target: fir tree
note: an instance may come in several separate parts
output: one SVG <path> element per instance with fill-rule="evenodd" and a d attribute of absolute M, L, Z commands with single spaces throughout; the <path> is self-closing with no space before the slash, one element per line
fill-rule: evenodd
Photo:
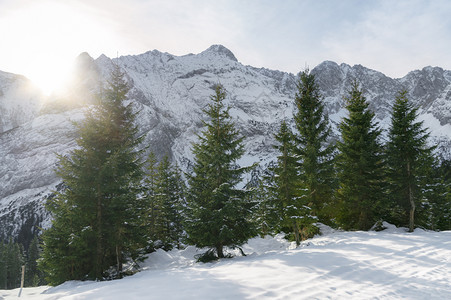
<path fill-rule="evenodd" d="M 379 137 L 381 132 L 374 120 L 374 113 L 369 110 L 367 101 L 355 81 L 346 99 L 347 103 L 348 117 L 345 117 L 339 126 L 341 134 L 341 140 L 338 144 L 339 153 L 337 159 L 339 187 L 337 195 L 340 209 L 338 219 L 341 226 L 346 229 L 368 230 L 375 223 L 377 215 L 376 211 L 380 201 L 383 199 L 384 191 L 383 185 L 384 167 L 382 155 L 383 149 L 379 142 Z"/>
<path fill-rule="evenodd" d="M 7 245 L 1 241 L 0 242 L 0 290 L 5 289 L 7 289 Z"/>
<path fill-rule="evenodd" d="M 171 224 L 172 242 L 177 248 L 181 247 L 183 242 L 186 240 L 186 236 L 184 228 L 184 220 L 185 218 L 184 213 L 186 205 L 186 187 L 184 179 L 182 177 L 182 172 L 177 163 L 173 168 L 172 172 L 171 181 L 172 197 L 172 201 L 170 202 L 172 206 L 170 210 L 172 214 L 170 220 Z"/>
<path fill-rule="evenodd" d="M 403 90 L 397 95 L 394 104 L 388 138 L 387 149 L 388 172 L 390 181 L 390 193 L 391 197 L 396 204 L 400 206 L 404 213 L 404 223 L 408 223 L 409 231 L 413 232 L 415 225 L 415 214 L 425 196 L 424 192 L 427 188 L 427 175 L 431 170 L 434 160 L 432 152 L 434 148 L 427 145 L 427 140 L 429 135 L 421 122 L 416 122 L 417 116 L 417 109 L 410 104 L 407 97 L 407 91 Z"/>
<path fill-rule="evenodd" d="M 14 242 L 11 238 L 8 243 L 4 244 L 3 249 L 3 261 L 5 261 L 5 265 L 2 270 L 3 274 L 0 274 L 0 279 L 2 279 L 3 283 L 6 287 L 6 289 L 12 289 L 20 287 L 21 277 L 21 270 L 24 263 L 24 250 L 22 245 Z"/>
<path fill-rule="evenodd" d="M 443 159 L 440 164 L 436 171 L 435 177 L 440 179 L 440 190 L 439 188 L 440 197 L 436 205 L 437 209 L 434 211 L 432 211 L 433 216 L 436 216 L 436 222 L 435 220 L 436 228 L 433 229 L 444 230 L 451 230 L 451 160 Z"/>
<path fill-rule="evenodd" d="M 139 153 L 136 149 L 142 139 L 137 136 L 137 129 L 134 123 L 135 116 L 130 105 L 125 106 L 124 102 L 127 98 L 128 87 L 118 66 L 115 65 L 111 78 L 99 104 L 87 113 L 85 121 L 78 125 L 80 137 L 77 141 L 79 147 L 66 156 L 59 156 L 59 165 L 56 173 L 61 177 L 66 188 L 49 201 L 47 207 L 54 217 L 53 226 L 43 234 L 43 255 L 42 266 L 45 271 L 50 284 L 57 284 L 72 279 L 103 279 L 111 275 L 105 272 L 111 267 L 115 267 L 117 277 L 122 273 L 122 264 L 128 259 L 134 259 L 140 256 L 146 241 L 139 222 L 142 209 L 137 201 L 142 174 Z"/>
<path fill-rule="evenodd" d="M 272 187 L 270 188 L 273 192 L 276 210 L 277 210 L 279 218 L 283 223 L 278 226 L 287 228 L 291 228 L 296 244 L 299 246 L 301 238 L 306 238 L 300 236 L 300 231 L 301 227 L 308 228 L 314 220 L 310 214 L 310 209 L 307 205 L 306 201 L 307 197 L 301 197 L 301 193 L 298 172 L 298 159 L 294 152 L 295 150 L 293 134 L 284 120 L 281 124 L 279 132 L 274 136 L 278 144 L 274 147 L 278 150 L 279 154 L 276 166 L 272 170 L 274 175 L 272 179 Z"/>
<path fill-rule="evenodd" d="M 193 153 L 195 158 L 192 174 L 188 175 L 189 187 L 187 202 L 187 214 L 186 229 L 189 241 L 199 247 L 209 247 L 215 250 L 218 258 L 224 257 L 223 246 L 233 247 L 241 245 L 249 239 L 254 233 L 254 229 L 250 221 L 250 211 L 252 204 L 247 201 L 245 196 L 246 191 L 237 188 L 243 174 L 247 169 L 238 167 L 237 162 L 243 154 L 243 137 L 240 137 L 229 114 L 229 110 L 223 103 L 226 95 L 224 89 L 219 85 L 215 89 L 215 94 L 210 97 L 212 101 L 204 112 L 209 119 L 203 122 L 205 129 L 199 137 L 199 142 L 193 145 Z"/>
<path fill-rule="evenodd" d="M 147 159 L 146 176 L 144 182 L 145 197 L 146 207 L 146 217 L 145 226 L 147 230 L 147 235 L 150 242 L 148 252 L 151 252 L 160 246 L 156 244 L 157 240 L 158 228 L 157 226 L 158 212 L 157 202 L 155 201 L 156 197 L 157 171 L 157 160 L 154 153 L 150 152 Z"/>
<path fill-rule="evenodd" d="M 433 230 L 450 230 L 451 228 L 451 165 L 449 160 L 444 160 L 440 162 L 437 159 L 427 176 L 423 176 L 423 182 L 426 183 L 426 189 L 424 189 L 424 198 L 422 201 L 422 206 L 426 206 L 421 215 L 417 216 L 417 224 Z"/>
<path fill-rule="evenodd" d="M 282 231 L 281 227 L 283 222 L 282 217 L 282 209 L 275 193 L 274 180 L 275 175 L 273 171 L 277 163 L 273 161 L 268 164 L 266 169 L 262 170 L 258 170 L 254 173 L 253 178 L 259 178 L 253 186 L 253 192 L 249 194 L 250 199 L 248 200 L 256 204 L 254 205 L 252 216 L 252 221 L 256 226 L 259 235 L 263 237 L 267 235 L 273 235 Z"/>
<path fill-rule="evenodd" d="M 298 159 L 299 180 L 304 190 L 304 201 L 312 210 L 312 214 L 320 217 L 324 222 L 329 218 L 326 207 L 331 201 L 333 193 L 334 183 L 334 165 L 333 158 L 334 146 L 329 144 L 330 130 L 328 119 L 325 113 L 319 88 L 315 81 L 315 76 L 307 71 L 301 72 L 297 87 L 297 92 L 295 96 L 295 102 L 297 109 L 294 119 L 297 131 L 295 137 L 296 152 Z"/>
<path fill-rule="evenodd" d="M 179 246 L 182 239 L 182 222 L 181 213 L 184 201 L 183 188 L 183 182 L 180 175 L 180 171 L 175 169 L 169 162 L 169 158 L 165 156 L 158 166 L 156 171 L 155 178 L 148 180 L 153 182 L 152 186 L 149 190 L 153 190 L 153 195 L 151 199 L 152 215 L 151 215 L 153 227 L 151 239 L 155 241 L 159 241 L 160 245 L 154 245 L 158 248 L 161 247 L 166 250 L 170 250 L 175 246 Z"/>
<path fill-rule="evenodd" d="M 28 287 L 37 286 L 43 283 L 42 279 L 42 275 L 40 271 L 37 266 L 37 261 L 40 257 L 39 250 L 39 245 L 38 238 L 39 237 L 35 236 L 28 247 L 26 263 L 25 280 L 24 285 Z"/>

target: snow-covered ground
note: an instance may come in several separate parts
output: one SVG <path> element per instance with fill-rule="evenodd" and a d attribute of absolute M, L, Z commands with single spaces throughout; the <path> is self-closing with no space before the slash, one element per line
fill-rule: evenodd
<path fill-rule="evenodd" d="M 252 239 L 242 248 L 248 255 L 206 264 L 194 263 L 194 255 L 200 253 L 193 246 L 181 251 L 158 251 L 151 254 L 143 266 L 144 271 L 120 280 L 104 282 L 68 282 L 56 287 L 24 288 L 22 294 L 23 299 L 183 299 L 443 299 L 451 299 L 451 231 L 443 232 L 431 232 L 417 229 L 414 233 L 408 233 L 403 229 L 388 225 L 388 229 L 381 232 L 337 232 L 324 227 L 322 235 L 306 241 L 297 249 L 280 236 Z M 16 299 L 20 289 L 6 291 L 0 289 L 0 299 Z"/>

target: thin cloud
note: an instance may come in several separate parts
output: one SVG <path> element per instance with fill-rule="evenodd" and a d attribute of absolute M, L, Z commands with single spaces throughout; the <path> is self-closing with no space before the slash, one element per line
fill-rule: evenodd
<path fill-rule="evenodd" d="M 312 67 L 325 60 L 332 60 L 338 63 L 361 64 L 395 77 L 402 77 L 409 71 L 429 65 L 436 65 L 451 70 L 451 62 L 448 54 L 451 47 L 451 2 L 445 0 L 381 1 L 360 1 L 356 0 L 342 1 L 314 0 L 302 1 L 288 0 L 279 2 L 264 0 L 232 0 L 212 1 L 200 0 L 182 1 L 154 0 L 150 1 L 138 0 L 121 1 L 117 0 L 72 0 L 64 1 L 0 0 L 0 34 L 3 38 L 0 53 L 0 69 L 14 65 L 16 60 L 23 60 L 25 50 L 19 49 L 17 45 L 29 52 L 37 51 L 32 44 L 14 38 L 14 26 L 3 21 L 18 11 L 24 12 L 31 7 L 43 4 L 50 5 L 63 5 L 78 13 L 61 19 L 80 18 L 72 21 L 81 24 L 90 23 L 90 29 L 77 36 L 70 48 L 70 53 L 86 51 L 95 57 L 103 53 L 109 56 L 136 54 L 155 49 L 177 55 L 201 52 L 213 44 L 222 44 L 231 49 L 241 63 L 296 73 L 308 65 Z M 32 33 L 35 28 L 31 28 L 30 36 L 42 35 L 42 32 Z M 76 27 L 71 34 L 76 35 Z"/>
<path fill-rule="evenodd" d="M 446 10 L 450 16 L 451 5 L 436 6 L 420 1 L 398 2 L 388 1 L 366 12 L 365 17 L 359 22 L 348 21 L 347 25 L 337 35 L 327 37 L 323 43 L 332 57 L 343 62 L 361 64 L 375 68 L 395 77 L 401 77 L 411 70 L 434 64 L 447 68 L 451 68 L 443 50 L 450 47 L 450 41 L 447 37 L 451 34 L 450 29 L 449 18 L 444 16 Z"/>

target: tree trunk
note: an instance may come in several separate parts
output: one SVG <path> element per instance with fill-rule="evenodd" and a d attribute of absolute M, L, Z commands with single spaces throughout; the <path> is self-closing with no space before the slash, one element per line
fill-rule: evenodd
<path fill-rule="evenodd" d="M 96 256 L 95 275 L 96 279 L 101 279 L 102 273 L 102 259 L 103 255 L 102 242 L 102 229 L 101 231 L 102 225 L 102 203 L 100 195 L 98 195 L 97 198 L 97 243 Z M 100 188 L 97 189 L 100 191 Z"/>
<path fill-rule="evenodd" d="M 413 232 L 414 230 L 414 215 L 416 206 L 415 205 L 412 193 L 412 189 L 410 183 L 409 186 L 409 193 L 410 209 L 409 226 L 409 232 Z"/>
<path fill-rule="evenodd" d="M 301 245 L 300 244 L 299 228 L 297 224 L 296 220 L 293 220 L 293 229 L 295 237 L 296 245 L 297 246 Z"/>
<path fill-rule="evenodd" d="M 410 205 L 409 227 L 409 232 L 413 232 L 414 230 L 414 218 L 415 208 L 416 208 L 413 196 L 412 188 L 412 184 L 410 179 L 411 175 L 410 162 L 407 163 L 408 181 L 409 179 L 408 186 L 408 194 Z"/>
<path fill-rule="evenodd" d="M 222 244 L 220 244 L 216 246 L 216 250 L 218 258 L 224 258 L 223 248 Z"/>
<path fill-rule="evenodd" d="M 122 278 L 122 268 L 121 253 L 120 246 L 118 245 L 116 245 L 116 254 L 117 266 L 118 278 Z"/>
<path fill-rule="evenodd" d="M 358 230 L 367 230 L 368 228 L 369 223 L 368 220 L 368 216 L 366 212 L 362 210 L 361 211 L 359 217 L 358 226 Z"/>

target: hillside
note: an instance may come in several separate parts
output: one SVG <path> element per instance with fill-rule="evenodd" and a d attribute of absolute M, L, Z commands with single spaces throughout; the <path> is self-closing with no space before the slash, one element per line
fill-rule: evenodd
<path fill-rule="evenodd" d="M 119 280 L 104 282 L 68 282 L 56 287 L 25 288 L 22 293 L 22 299 L 41 300 L 58 299 L 258 299 L 447 299 L 451 294 L 451 232 L 429 232 L 418 229 L 408 234 L 405 229 L 386 224 L 387 229 L 380 232 L 335 232 L 323 226 L 323 235 L 303 242 L 297 250 L 280 236 L 252 239 L 242 248 L 248 256 L 222 260 L 214 263 L 195 263 L 193 256 L 200 251 L 192 247 L 179 251 L 164 252 L 160 250 L 151 254 L 142 267 L 142 271 L 132 276 Z M 0 299 L 16 299 L 20 289 L 13 290 L 0 290 Z"/>

